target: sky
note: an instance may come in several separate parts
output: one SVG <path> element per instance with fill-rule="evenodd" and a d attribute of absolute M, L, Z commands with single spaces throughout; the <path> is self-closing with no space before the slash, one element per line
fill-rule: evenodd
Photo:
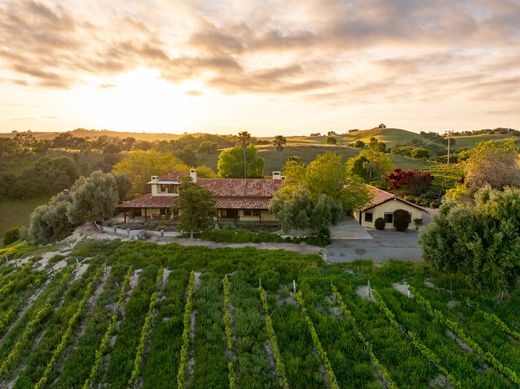
<path fill-rule="evenodd" d="M 465 130 L 502 127 L 520 128 L 520 0 L 217 0 L 55 0 L 0 0 L 0 130 L 65 131 L 80 128 L 152 132 L 199 132 L 228 133 L 247 130 L 258 136 L 307 134 L 315 131 L 365 129 L 384 123 L 389 127 L 420 131 Z"/>

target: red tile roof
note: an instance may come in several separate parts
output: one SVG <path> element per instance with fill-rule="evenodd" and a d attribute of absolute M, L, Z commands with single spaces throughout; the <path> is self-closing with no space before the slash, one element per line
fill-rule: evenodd
<path fill-rule="evenodd" d="M 270 201 L 276 192 L 283 186 L 283 180 L 263 179 L 246 179 L 224 178 L 198 178 L 196 183 L 212 192 L 215 198 L 217 208 L 222 209 L 268 209 Z M 121 204 L 119 208 L 164 208 L 171 207 L 176 200 L 170 196 L 154 196 L 147 194 Z M 177 181 L 189 174 L 177 171 L 165 174 L 159 177 L 159 181 Z"/>
<path fill-rule="evenodd" d="M 176 197 L 170 196 L 153 196 L 150 194 L 146 194 L 129 201 L 126 201 L 119 205 L 119 208 L 169 208 L 173 205 L 176 200 Z"/>
<path fill-rule="evenodd" d="M 225 178 L 197 178 L 197 183 L 209 190 L 217 197 L 265 197 L 272 198 L 278 189 L 279 190 L 283 184 L 283 180 L 263 179 L 247 179 Z"/>
<path fill-rule="evenodd" d="M 390 193 L 376 187 L 370 185 L 366 185 L 368 190 L 372 193 L 373 197 L 372 201 L 364 207 L 361 211 L 365 211 L 372 208 L 391 200 L 397 200 L 424 211 L 422 207 L 403 199 L 399 197 L 394 194 Z"/>
<path fill-rule="evenodd" d="M 160 176 L 158 178 L 159 181 L 177 181 L 181 180 L 181 179 L 189 176 L 189 174 L 185 172 L 177 171 L 174 171 L 167 173 Z"/>

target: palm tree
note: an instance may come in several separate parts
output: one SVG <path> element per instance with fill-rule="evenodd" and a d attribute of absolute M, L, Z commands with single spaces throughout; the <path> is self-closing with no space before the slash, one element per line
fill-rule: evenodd
<path fill-rule="evenodd" d="M 276 150 L 282 152 L 287 142 L 287 139 L 282 135 L 276 135 L 272 143 Z"/>
<path fill-rule="evenodd" d="M 238 135 L 239 145 L 241 146 L 243 155 L 243 160 L 244 178 L 247 178 L 247 172 L 246 155 L 246 151 L 251 139 L 251 135 L 249 132 L 245 131 L 241 131 Z"/>

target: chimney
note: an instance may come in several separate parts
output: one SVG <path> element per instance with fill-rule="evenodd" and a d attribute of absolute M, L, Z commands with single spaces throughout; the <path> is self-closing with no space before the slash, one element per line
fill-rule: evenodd
<path fill-rule="evenodd" d="M 154 182 L 158 181 L 158 176 L 154 176 L 156 175 L 152 176 L 151 177 L 151 181 L 153 182 L 156 181 Z"/>
<path fill-rule="evenodd" d="M 196 169 L 190 169 L 190 176 L 192 180 L 193 183 L 197 183 L 197 174 Z"/>
<path fill-rule="evenodd" d="M 280 180 L 284 179 L 282 177 L 281 171 L 273 171 L 272 174 L 272 179 L 275 180 Z"/>

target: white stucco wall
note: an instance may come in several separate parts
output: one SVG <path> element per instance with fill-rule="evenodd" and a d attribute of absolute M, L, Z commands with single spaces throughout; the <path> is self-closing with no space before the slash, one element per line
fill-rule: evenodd
<path fill-rule="evenodd" d="M 375 220 L 379 218 L 384 218 L 384 213 L 392 213 L 397 210 L 401 209 L 411 213 L 411 219 L 410 228 L 415 228 L 414 219 L 422 218 L 422 212 L 421 210 L 399 200 L 398 198 L 394 200 L 388 201 L 366 211 L 361 213 L 361 222 L 360 224 L 364 227 L 375 228 Z M 372 212 L 372 222 L 365 221 L 365 212 Z M 358 223 L 360 222 L 359 217 L 361 212 L 357 211 L 354 213 L 354 217 Z M 387 228 L 394 226 L 387 223 Z"/>

